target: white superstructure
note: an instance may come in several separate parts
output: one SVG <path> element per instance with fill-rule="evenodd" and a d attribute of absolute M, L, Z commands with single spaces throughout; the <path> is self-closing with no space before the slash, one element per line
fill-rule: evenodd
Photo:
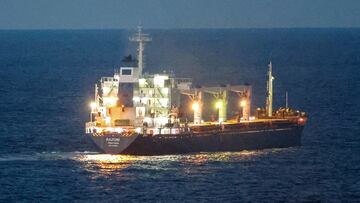
<path fill-rule="evenodd" d="M 137 34 L 129 39 L 138 42 L 138 61 L 130 55 L 124 58 L 122 66 L 116 71 L 113 77 L 102 77 L 95 87 L 95 101 L 91 103 L 91 118 L 86 127 L 87 133 L 96 133 L 111 132 L 122 133 L 130 130 L 140 132 L 148 131 L 152 134 L 173 133 L 180 133 L 179 129 L 186 129 L 188 125 L 203 125 L 210 122 L 221 124 L 228 122 L 229 106 L 229 99 L 231 94 L 239 99 L 239 103 L 236 105 L 238 121 L 237 122 L 250 120 L 251 94 L 252 88 L 248 85 L 239 85 L 233 86 L 229 85 L 221 86 L 192 88 L 192 79 L 188 78 L 176 78 L 173 73 L 143 74 L 144 62 L 144 54 L 143 54 L 145 43 L 152 40 L 147 34 L 142 33 L 142 29 L 140 25 Z M 203 121 L 204 114 L 208 114 L 209 109 L 205 111 L 205 106 L 214 103 L 215 105 L 215 111 L 217 115 L 217 123 L 213 120 L 209 121 Z M 271 62 L 269 68 L 269 72 L 268 93 L 267 106 L 270 112 L 272 111 L 272 83 Z M 187 113 L 188 109 L 192 115 L 188 120 Z M 187 114 L 186 116 L 181 117 L 180 114 Z"/>

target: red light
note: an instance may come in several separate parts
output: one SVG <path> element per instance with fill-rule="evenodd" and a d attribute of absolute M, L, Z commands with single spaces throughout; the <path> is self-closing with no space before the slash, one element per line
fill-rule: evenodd
<path fill-rule="evenodd" d="M 306 119 L 301 117 L 301 118 L 298 119 L 298 124 L 303 125 L 305 124 L 306 120 Z"/>

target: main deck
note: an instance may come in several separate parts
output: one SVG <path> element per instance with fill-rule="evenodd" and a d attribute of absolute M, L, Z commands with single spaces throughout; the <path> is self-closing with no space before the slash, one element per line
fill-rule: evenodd
<path fill-rule="evenodd" d="M 273 129 L 285 128 L 299 125 L 301 126 L 305 124 L 307 118 L 299 117 L 291 117 L 289 118 L 265 118 L 239 122 L 235 120 L 230 120 L 221 123 L 217 122 L 206 122 L 199 124 L 190 124 L 182 123 L 174 125 L 167 126 L 160 128 L 135 127 L 133 126 L 114 126 L 110 127 L 106 126 L 100 126 L 93 122 L 91 123 L 87 123 L 87 127 L 88 133 L 94 133 L 98 136 L 109 134 L 131 135 L 135 133 L 140 134 L 147 136 L 164 135 L 194 134 L 217 132 L 246 131 L 256 130 Z"/>

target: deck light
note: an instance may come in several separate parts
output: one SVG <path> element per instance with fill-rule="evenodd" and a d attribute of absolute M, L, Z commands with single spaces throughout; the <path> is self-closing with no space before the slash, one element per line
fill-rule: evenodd
<path fill-rule="evenodd" d="M 111 96 L 113 97 L 104 97 L 103 100 L 106 106 L 107 105 L 112 106 L 116 105 L 116 103 L 118 99 L 119 98 L 115 97 Z"/>
<path fill-rule="evenodd" d="M 139 86 L 141 87 L 145 87 L 146 85 L 146 79 L 144 78 L 140 78 L 139 81 Z"/>
<path fill-rule="evenodd" d="M 218 109 L 222 108 L 223 104 L 224 103 L 220 100 L 216 102 L 215 107 Z"/>
<path fill-rule="evenodd" d="M 90 105 L 90 106 L 92 110 L 93 111 L 96 107 L 96 103 L 95 102 L 91 102 Z"/>
<path fill-rule="evenodd" d="M 194 102 L 192 105 L 192 110 L 194 111 L 198 111 L 200 107 L 198 102 Z"/>
<path fill-rule="evenodd" d="M 240 101 L 240 105 L 241 107 L 245 107 L 247 104 L 246 100 L 244 99 Z"/>
<path fill-rule="evenodd" d="M 134 98 L 133 96 L 133 101 L 136 102 L 140 102 L 141 98 L 140 100 L 140 97 L 135 96 Z"/>

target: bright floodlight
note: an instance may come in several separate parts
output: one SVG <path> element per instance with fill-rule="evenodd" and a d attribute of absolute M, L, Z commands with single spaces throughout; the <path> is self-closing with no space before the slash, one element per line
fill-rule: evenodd
<path fill-rule="evenodd" d="M 200 107 L 198 102 L 194 102 L 192 105 L 193 112 L 194 111 L 198 111 Z"/>
<path fill-rule="evenodd" d="M 118 99 L 117 97 L 104 97 L 103 100 L 106 105 L 108 105 L 112 106 L 116 105 L 116 103 Z"/>
<path fill-rule="evenodd" d="M 218 109 L 222 108 L 223 103 L 222 103 L 221 99 L 220 101 L 217 101 L 215 105 L 216 108 Z"/>
<path fill-rule="evenodd" d="M 241 100 L 240 102 L 240 106 L 243 107 L 245 107 L 247 103 L 246 100 Z"/>
<path fill-rule="evenodd" d="M 90 105 L 90 106 L 93 111 L 96 107 L 96 103 L 95 102 L 91 102 Z"/>

